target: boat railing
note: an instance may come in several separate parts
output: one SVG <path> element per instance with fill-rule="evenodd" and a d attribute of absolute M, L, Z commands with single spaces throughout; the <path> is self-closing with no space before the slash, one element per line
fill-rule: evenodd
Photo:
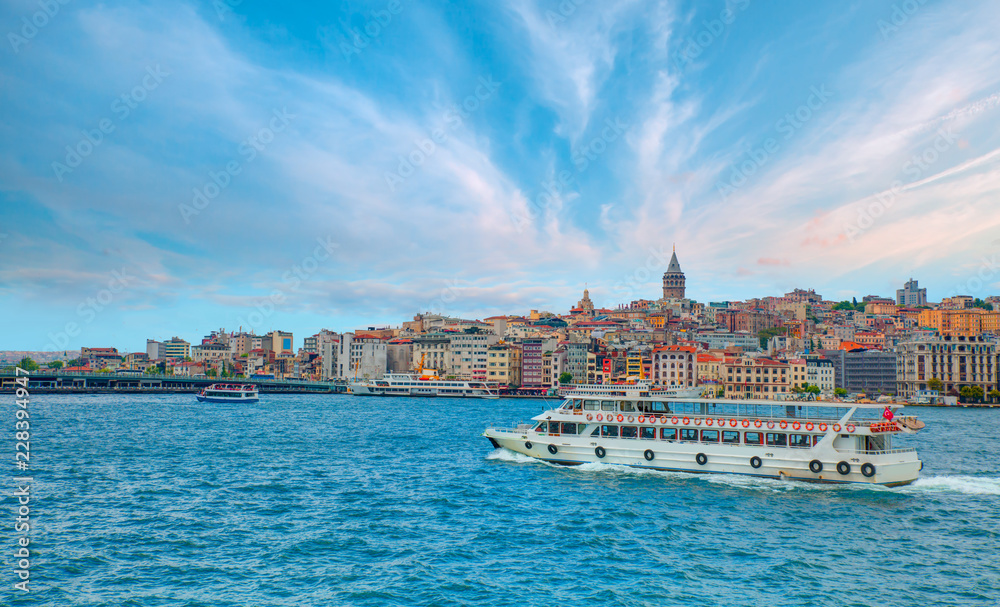
<path fill-rule="evenodd" d="M 851 455 L 855 454 L 862 455 L 889 455 L 907 453 L 912 453 L 916 452 L 916 447 L 907 447 L 905 448 L 899 448 L 880 450 L 868 450 L 846 451 L 841 452 L 847 455 Z"/>

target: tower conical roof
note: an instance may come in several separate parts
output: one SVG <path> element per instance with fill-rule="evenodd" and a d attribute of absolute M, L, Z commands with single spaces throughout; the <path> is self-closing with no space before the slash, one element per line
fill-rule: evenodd
<path fill-rule="evenodd" d="M 667 273 L 682 273 L 675 251 L 674 251 L 671 258 L 669 265 L 667 269 Z"/>

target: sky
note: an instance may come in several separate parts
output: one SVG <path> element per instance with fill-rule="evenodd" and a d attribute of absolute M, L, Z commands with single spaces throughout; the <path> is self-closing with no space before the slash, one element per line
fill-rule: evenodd
<path fill-rule="evenodd" d="M 0 11 L 5 46 L 0 57 L 0 318 L 0 349 L 55 350 L 105 346 L 141 352 L 147 338 L 198 341 L 212 329 L 291 330 L 297 341 L 316 332 L 396 325 L 426 311 L 473 318 L 571 308 L 587 286 L 597 307 L 657 298 L 673 246 L 687 276 L 687 296 L 699 301 L 735 300 L 812 287 L 829 300 L 892 294 L 913 276 L 934 300 L 958 293 L 983 297 L 1000 293 L 1000 6 L 989 0 L 807 3 L 524 0 L 445 3 L 386 0 L 305 4 L 249 0 L 155 1 L 6 0 Z"/>

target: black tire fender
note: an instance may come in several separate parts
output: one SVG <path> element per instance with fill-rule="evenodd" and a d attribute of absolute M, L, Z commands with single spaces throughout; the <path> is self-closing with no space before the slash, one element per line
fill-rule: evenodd
<path fill-rule="evenodd" d="M 760 457 L 756 456 L 755 456 L 750 459 L 750 463 L 751 467 L 755 469 L 759 469 L 762 465 L 762 461 Z"/>
<path fill-rule="evenodd" d="M 698 453 L 696 456 L 696 461 L 699 465 L 703 466 L 707 464 L 708 460 L 708 456 L 703 453 Z"/>
<path fill-rule="evenodd" d="M 861 471 L 863 475 L 867 478 L 873 477 L 876 473 L 876 469 L 874 465 L 870 463 L 866 463 L 861 466 Z"/>
<path fill-rule="evenodd" d="M 527 450 L 531 450 L 533 448 L 533 444 L 529 441 L 526 441 L 524 445 Z"/>
<path fill-rule="evenodd" d="M 812 460 L 809 464 L 810 471 L 817 474 L 823 472 L 823 465 L 821 461 L 817 460 Z"/>
<path fill-rule="evenodd" d="M 837 469 L 838 473 L 845 476 L 851 474 L 851 466 L 847 461 L 842 461 L 837 464 Z"/>
<path fill-rule="evenodd" d="M 653 451 L 649 449 L 648 449 L 644 451 L 644 458 L 648 461 L 652 461 L 655 457 L 655 455 Z"/>
<path fill-rule="evenodd" d="M 598 446 L 595 450 L 595 454 L 598 458 L 603 459 L 606 455 L 606 450 L 602 447 Z"/>
<path fill-rule="evenodd" d="M 558 452 L 558 448 L 557 446 L 553 444 L 549 444 L 547 448 L 550 453 L 554 455 Z"/>

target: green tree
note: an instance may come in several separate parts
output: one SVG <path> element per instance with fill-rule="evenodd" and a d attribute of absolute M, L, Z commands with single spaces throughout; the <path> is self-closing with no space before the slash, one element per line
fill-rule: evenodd
<path fill-rule="evenodd" d="M 24 370 L 29 371 L 35 371 L 39 370 L 39 366 L 34 360 L 29 357 L 24 357 L 19 362 L 17 366 Z"/>
<path fill-rule="evenodd" d="M 990 397 L 991 402 L 995 403 L 1000 401 L 1000 390 L 994 388 L 988 393 L 989 399 Z"/>
<path fill-rule="evenodd" d="M 986 310 L 992 311 L 994 309 L 992 304 L 986 302 L 976 297 L 973 302 L 973 307 L 980 308 Z"/>
<path fill-rule="evenodd" d="M 838 397 L 842 397 L 846 396 L 848 393 L 847 389 L 841 388 L 837 388 L 834 390 L 834 394 Z"/>
<path fill-rule="evenodd" d="M 572 383 L 573 379 L 573 375 L 568 372 L 562 372 L 559 377 L 559 384 L 567 384 Z"/>
<path fill-rule="evenodd" d="M 211 377 L 216 377 L 217 373 L 215 369 L 208 369 L 206 372 L 206 376 Z"/>
<path fill-rule="evenodd" d="M 976 386 L 971 386 L 970 393 L 973 402 L 981 402 L 984 397 L 984 391 L 981 386 L 975 385 Z"/>
<path fill-rule="evenodd" d="M 821 393 L 821 390 L 818 385 L 814 385 L 804 384 L 804 391 L 810 394 L 817 395 Z"/>
<path fill-rule="evenodd" d="M 721 386 L 717 388 L 716 393 L 716 397 L 719 398 L 723 398 L 725 394 L 725 388 Z"/>
<path fill-rule="evenodd" d="M 842 311 L 847 310 L 854 310 L 854 306 L 852 303 L 845 300 L 838 303 L 833 306 L 832 310 Z"/>
<path fill-rule="evenodd" d="M 64 363 L 61 361 L 52 361 L 47 364 L 47 367 L 51 369 L 59 369 L 63 367 Z"/>
<path fill-rule="evenodd" d="M 193 360 L 190 356 L 186 356 L 185 358 L 184 356 L 183 362 L 193 362 Z"/>
<path fill-rule="evenodd" d="M 928 389 L 933 390 L 940 392 L 943 386 L 943 382 L 939 379 L 933 376 L 927 383 Z"/>
<path fill-rule="evenodd" d="M 962 386 L 959 392 L 959 396 L 962 402 L 969 402 L 972 398 L 972 390 L 970 386 Z"/>

